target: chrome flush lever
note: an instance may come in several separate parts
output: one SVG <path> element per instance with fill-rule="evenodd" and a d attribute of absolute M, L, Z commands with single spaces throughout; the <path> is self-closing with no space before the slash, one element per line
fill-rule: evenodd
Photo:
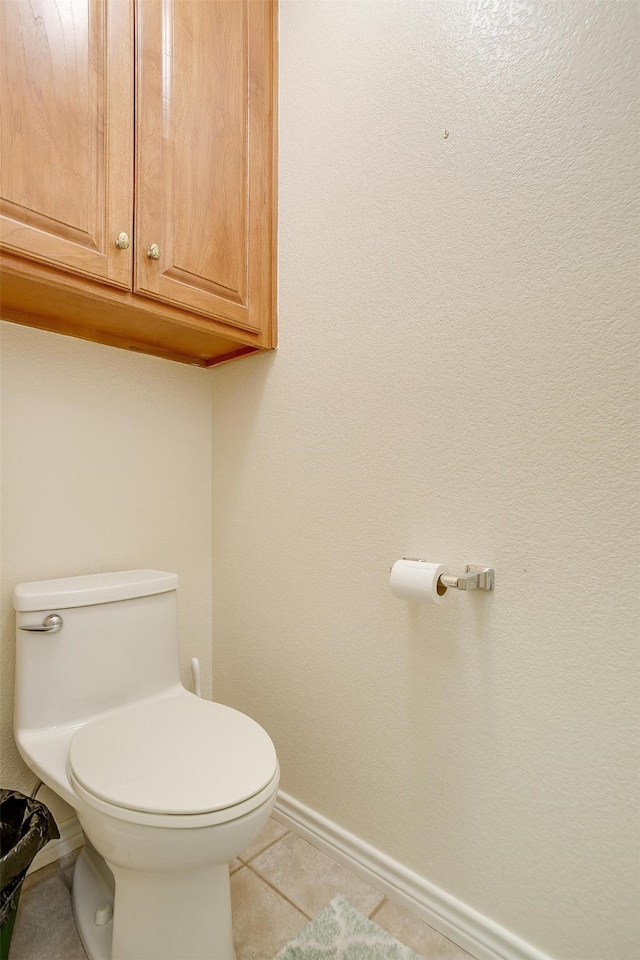
<path fill-rule="evenodd" d="M 59 615 L 53 614 L 49 614 L 44 619 L 41 625 L 28 625 L 20 626 L 19 629 L 30 632 L 52 633 L 60 631 L 63 625 L 63 620 Z"/>

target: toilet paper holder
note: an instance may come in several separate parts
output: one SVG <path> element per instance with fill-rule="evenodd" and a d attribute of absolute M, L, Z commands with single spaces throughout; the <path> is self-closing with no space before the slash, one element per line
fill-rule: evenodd
<path fill-rule="evenodd" d="M 460 576 L 446 575 L 440 575 L 439 582 L 443 587 L 461 590 L 472 590 L 477 589 L 485 591 L 493 591 L 495 584 L 495 568 L 476 565 L 465 565 L 465 574 Z M 404 557 L 405 560 L 421 561 L 424 558 L 412 558 Z"/>
<path fill-rule="evenodd" d="M 446 575 L 442 575 L 439 579 L 443 586 L 460 590 L 470 590 L 477 589 L 487 591 L 493 591 L 495 583 L 495 573 L 494 568 L 474 565 L 466 565 L 464 575 L 458 577 Z"/>

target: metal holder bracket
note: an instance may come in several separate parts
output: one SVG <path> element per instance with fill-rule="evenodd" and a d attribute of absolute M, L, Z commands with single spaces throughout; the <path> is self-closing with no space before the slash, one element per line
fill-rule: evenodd
<path fill-rule="evenodd" d="M 495 573 L 494 568 L 474 565 L 465 565 L 465 575 L 459 577 L 446 575 L 442 575 L 438 581 L 446 588 L 452 588 L 460 590 L 472 590 L 476 589 L 486 591 L 493 591 L 495 583 Z"/>

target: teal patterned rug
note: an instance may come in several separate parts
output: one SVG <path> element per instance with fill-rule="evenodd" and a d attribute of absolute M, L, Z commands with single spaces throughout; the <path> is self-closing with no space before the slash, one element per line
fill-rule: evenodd
<path fill-rule="evenodd" d="M 336 896 L 323 911 L 313 918 L 295 939 L 290 941 L 280 952 L 274 960 L 422 960 L 416 954 L 359 912 L 340 896 Z"/>

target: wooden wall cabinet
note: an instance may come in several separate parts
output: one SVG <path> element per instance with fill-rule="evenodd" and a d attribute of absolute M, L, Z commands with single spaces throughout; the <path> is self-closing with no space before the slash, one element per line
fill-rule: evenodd
<path fill-rule="evenodd" d="M 3 319 L 205 366 L 275 346 L 275 118 L 276 0 L 32 0 L 28 3 L 1 0 L 0 101 L 2 120 L 0 166 L 0 302 Z"/>

